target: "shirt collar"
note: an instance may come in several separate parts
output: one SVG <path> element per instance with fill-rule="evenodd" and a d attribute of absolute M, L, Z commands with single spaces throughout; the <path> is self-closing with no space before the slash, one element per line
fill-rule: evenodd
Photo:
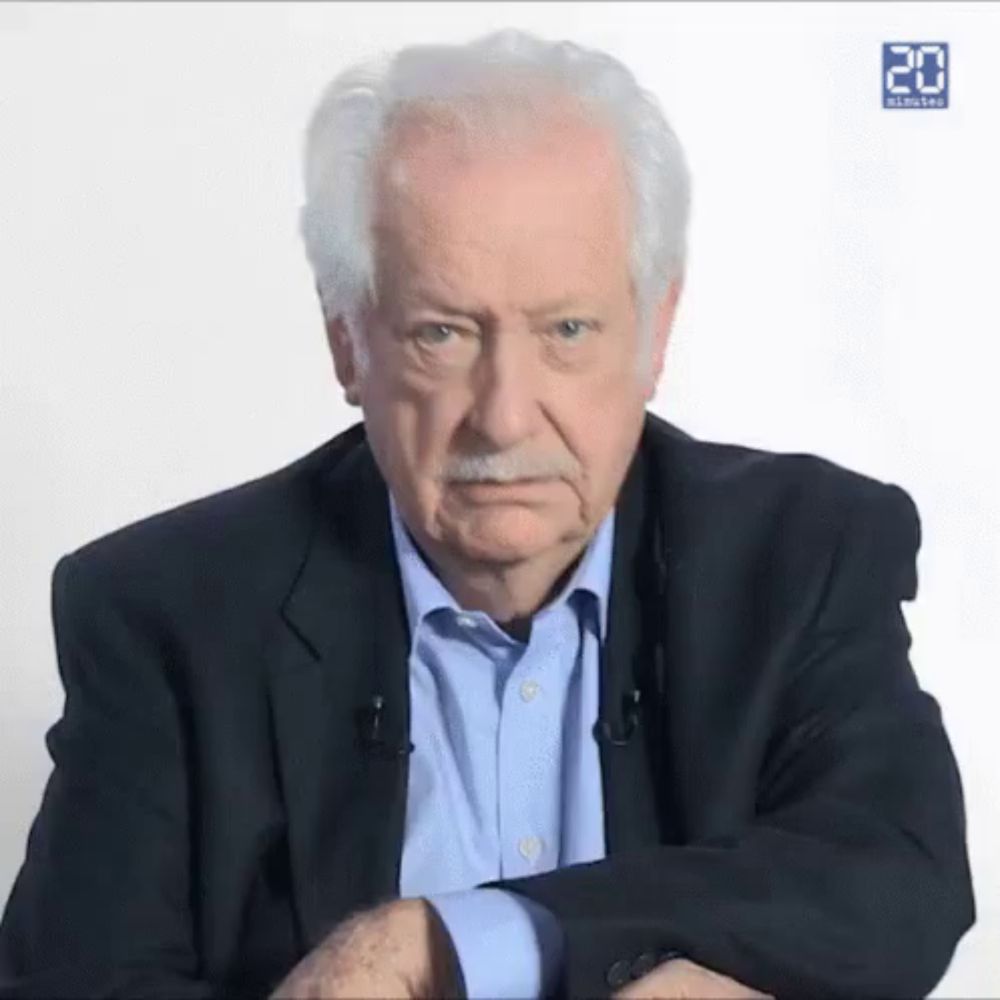
<path fill-rule="evenodd" d="M 390 515 L 395 554 L 399 565 L 412 645 L 415 640 L 418 627 L 428 614 L 442 608 L 450 609 L 456 613 L 462 610 L 451 594 L 432 570 L 416 547 L 400 515 L 398 508 L 390 490 L 389 497 Z M 562 603 L 579 590 L 591 594 L 596 603 L 599 633 L 598 638 L 602 643 L 606 635 L 616 508 L 612 508 L 601 522 L 587 546 L 570 579 L 558 596 L 550 604 Z"/>

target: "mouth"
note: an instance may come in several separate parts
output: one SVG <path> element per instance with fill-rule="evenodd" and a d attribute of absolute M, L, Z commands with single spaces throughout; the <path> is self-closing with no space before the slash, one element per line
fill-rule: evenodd
<path fill-rule="evenodd" d="M 508 480 L 492 479 L 487 479 L 459 481 L 452 481 L 452 486 L 468 487 L 484 485 L 485 486 L 518 486 L 549 482 L 554 481 L 554 477 L 548 476 L 526 476 Z"/>
<path fill-rule="evenodd" d="M 494 498 L 509 499 L 516 495 L 524 495 L 537 494 L 552 486 L 557 481 L 549 477 L 527 478 L 508 481 L 488 480 L 454 482 L 450 484 L 452 489 L 456 490 L 462 495 L 467 497 L 486 500 Z"/>

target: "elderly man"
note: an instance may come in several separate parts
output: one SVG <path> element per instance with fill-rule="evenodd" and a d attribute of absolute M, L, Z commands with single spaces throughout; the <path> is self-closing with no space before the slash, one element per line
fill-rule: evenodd
<path fill-rule="evenodd" d="M 53 614 L 66 707 L 47 740 L 55 764 L 1 928 L 0 967 L 5 995 L 365 997 L 400 996 L 836 997 L 923 996 L 938 980 L 974 916 L 959 777 L 936 702 L 915 681 L 900 602 L 915 595 L 919 519 L 906 493 L 821 460 L 698 441 L 645 411 L 659 377 L 683 277 L 688 181 L 682 151 L 654 100 L 608 55 L 508 32 L 459 47 L 417 47 L 335 79 L 309 129 L 303 231 L 322 302 L 338 380 L 365 420 L 279 472 L 122 529 L 59 559 L 53 578 Z"/>

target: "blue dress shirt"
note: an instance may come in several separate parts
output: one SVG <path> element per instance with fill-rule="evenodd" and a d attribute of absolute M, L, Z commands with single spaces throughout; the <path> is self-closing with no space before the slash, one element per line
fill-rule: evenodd
<path fill-rule="evenodd" d="M 476 885 L 503 877 L 519 877 L 605 857 L 602 785 L 598 745 L 591 732 L 598 713 L 599 653 L 606 631 L 615 510 L 606 515 L 561 594 L 533 617 L 528 642 L 513 639 L 483 612 L 462 610 L 416 548 L 390 494 L 392 529 L 410 630 L 411 753 L 400 885 L 401 897 L 427 897 L 441 915 L 454 942 L 469 997 L 541 997 L 553 989 L 563 954 L 562 932 L 553 914 L 524 896 Z"/>

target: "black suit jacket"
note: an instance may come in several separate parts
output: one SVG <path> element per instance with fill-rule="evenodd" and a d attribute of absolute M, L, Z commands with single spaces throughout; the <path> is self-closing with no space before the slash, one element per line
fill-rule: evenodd
<path fill-rule="evenodd" d="M 959 776 L 935 700 L 919 688 L 908 660 L 909 637 L 899 602 L 915 595 L 919 521 L 907 494 L 817 458 L 700 442 L 650 414 L 618 500 L 607 647 L 601 669 L 601 713 L 615 739 L 601 742 L 608 859 L 500 884 L 549 906 L 565 928 L 567 947 L 561 994 L 604 996 L 664 949 L 678 949 L 698 962 L 779 997 L 918 996 L 933 988 L 974 917 Z M 357 710 L 382 694 L 381 732 L 390 749 L 408 738 L 407 628 L 400 581 L 391 545 L 387 493 L 359 424 L 282 470 L 121 529 L 59 559 L 53 574 L 53 616 L 66 708 L 46 737 L 54 766 L 0 930 L 0 981 L 5 996 L 264 996 L 332 927 L 354 910 L 397 895 L 409 758 L 365 749 Z M 642 692 L 635 717 L 622 716 L 622 697 Z"/>

